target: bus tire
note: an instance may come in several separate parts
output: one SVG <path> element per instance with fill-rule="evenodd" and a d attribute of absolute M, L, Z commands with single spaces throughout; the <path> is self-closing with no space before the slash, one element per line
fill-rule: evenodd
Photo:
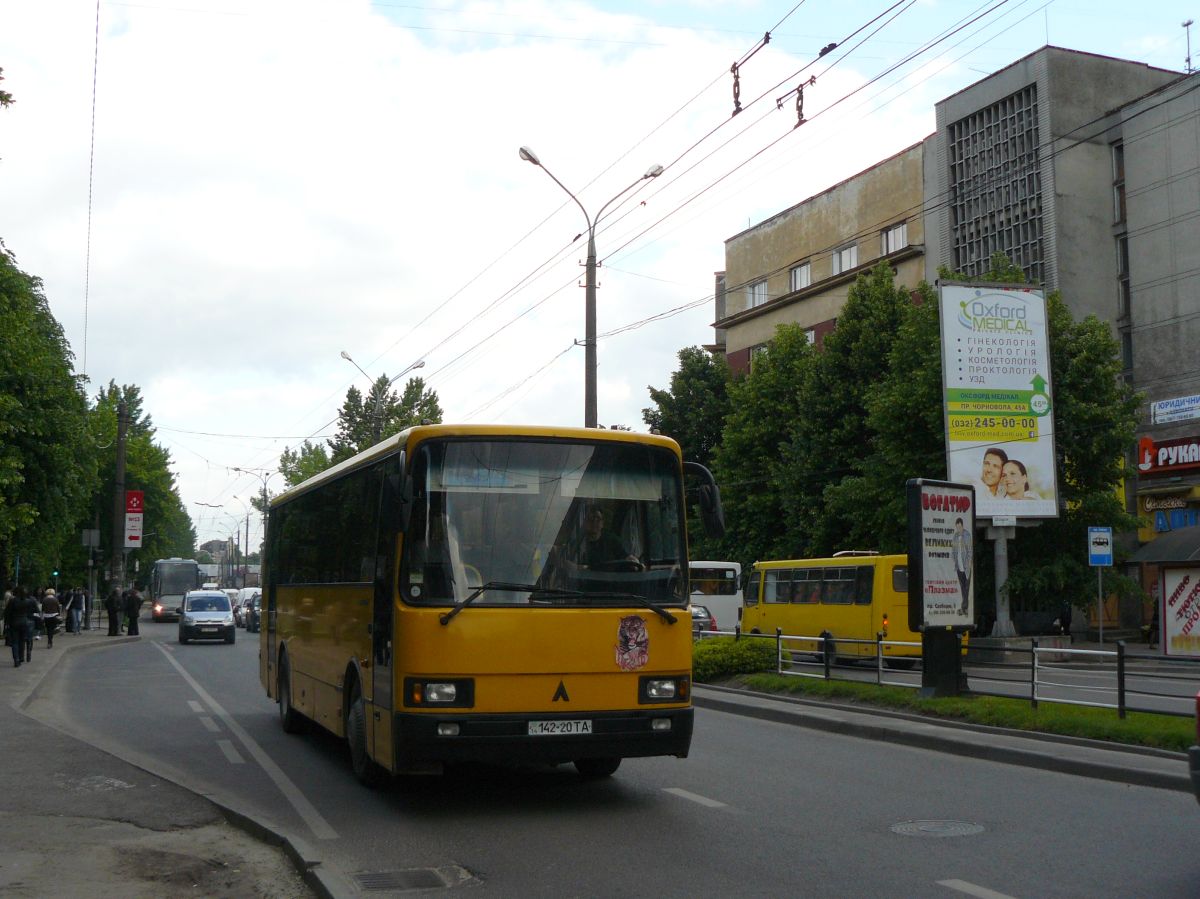
<path fill-rule="evenodd" d="M 291 690 L 290 677 L 290 670 L 286 655 L 281 655 L 278 667 L 277 682 L 277 690 L 281 727 L 285 733 L 294 734 L 304 733 L 304 720 L 302 716 L 292 705 L 290 699 Z"/>
<path fill-rule="evenodd" d="M 573 763 L 579 775 L 586 779 L 598 779 L 611 776 L 620 767 L 621 759 L 617 758 L 597 758 L 577 759 Z"/>
<path fill-rule="evenodd" d="M 885 659 L 885 664 L 889 669 L 904 670 L 911 670 L 916 666 L 916 659 Z"/>
<path fill-rule="evenodd" d="M 366 741 L 366 713 L 360 685 L 354 680 L 349 703 L 346 710 L 345 731 L 350 753 L 351 766 L 356 778 L 366 786 L 374 788 L 380 786 L 384 781 L 386 772 L 369 757 Z"/>

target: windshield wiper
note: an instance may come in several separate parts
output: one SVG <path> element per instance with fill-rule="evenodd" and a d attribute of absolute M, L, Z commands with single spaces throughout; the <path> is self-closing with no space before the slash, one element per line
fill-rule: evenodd
<path fill-rule="evenodd" d="M 467 597 L 450 611 L 442 614 L 439 618 L 441 624 L 446 625 L 465 608 L 486 592 L 494 590 L 529 593 L 535 595 L 541 595 L 559 597 L 584 597 L 583 592 L 543 587 L 531 584 L 527 584 L 493 581 L 484 584 L 477 588 Z"/>
<path fill-rule="evenodd" d="M 677 623 L 676 617 L 659 605 L 640 595 L 629 593 L 605 592 L 603 593 L 588 593 L 589 597 L 605 599 L 626 600 L 634 604 L 651 610 L 671 624 Z"/>

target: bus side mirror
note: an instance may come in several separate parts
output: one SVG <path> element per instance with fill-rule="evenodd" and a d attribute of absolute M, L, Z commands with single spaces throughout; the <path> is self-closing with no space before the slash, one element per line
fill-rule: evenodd
<path fill-rule="evenodd" d="M 698 490 L 699 506 L 701 517 L 707 536 L 720 539 L 725 533 L 725 524 L 719 489 L 711 472 L 703 464 L 686 461 L 683 465 L 684 474 L 698 478 L 702 482 Z"/>

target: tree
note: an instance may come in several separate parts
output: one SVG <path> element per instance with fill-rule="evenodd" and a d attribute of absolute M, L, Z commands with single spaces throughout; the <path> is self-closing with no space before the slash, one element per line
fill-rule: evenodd
<path fill-rule="evenodd" d="M 0 108 L 4 108 L 12 105 L 15 101 L 11 93 L 0 89 Z M 0 81 L 4 81 L 3 68 L 0 66 Z"/>
<path fill-rule="evenodd" d="M 40 280 L 21 271 L 7 250 L 0 246 L 0 383 L 0 580 L 7 583 L 19 560 L 22 582 L 47 581 L 77 524 L 78 513 L 96 483 L 95 448 L 88 436 L 87 405 L 81 378 L 73 373 L 73 356 L 61 328 L 49 310 Z"/>
<path fill-rule="evenodd" d="M 306 439 L 296 452 L 286 448 L 279 458 L 278 469 L 289 487 L 294 486 L 330 467 L 331 463 L 325 445 L 319 443 L 315 444 Z M 254 503 L 260 512 L 264 512 L 261 499 L 254 497 Z"/>
<path fill-rule="evenodd" d="M 436 392 L 429 390 L 421 377 L 413 377 L 408 380 L 402 393 L 398 395 L 390 387 L 390 380 L 384 374 L 374 382 L 366 397 L 355 386 L 349 388 L 339 414 L 337 435 L 329 441 L 329 465 L 338 464 L 403 429 L 423 422 L 441 423 L 443 414 Z"/>
<path fill-rule="evenodd" d="M 730 405 L 729 395 L 731 378 L 727 363 L 699 347 L 693 346 L 678 351 L 679 367 L 671 376 L 669 389 L 661 389 L 649 386 L 650 397 L 656 406 L 642 409 L 642 419 L 652 430 L 675 439 L 680 446 L 684 459 L 711 467 L 715 448 L 719 444 Z"/>
<path fill-rule="evenodd" d="M 785 490 L 781 481 L 781 453 L 790 438 L 789 424 L 804 414 L 803 387 L 815 361 L 815 352 L 802 328 L 796 325 L 782 325 L 763 351 L 754 354 L 749 376 L 731 382 L 729 390 L 730 408 L 720 445 L 715 449 L 713 470 L 721 490 L 726 518 L 726 537 L 720 542 L 720 556 L 746 565 L 758 559 L 794 557 L 796 550 L 784 533 L 785 509 Z"/>

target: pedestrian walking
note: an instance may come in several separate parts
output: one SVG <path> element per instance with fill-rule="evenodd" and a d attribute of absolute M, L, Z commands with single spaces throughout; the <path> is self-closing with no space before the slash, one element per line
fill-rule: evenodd
<path fill-rule="evenodd" d="M 42 600 L 41 607 L 41 617 L 44 631 L 47 637 L 47 648 L 52 648 L 54 639 L 58 629 L 62 610 L 61 603 L 53 588 L 48 588 Z"/>
<path fill-rule="evenodd" d="M 79 590 L 75 588 L 67 591 L 60 598 L 60 603 L 62 607 L 64 626 L 65 632 L 78 634 L 80 629 L 80 607 L 82 599 Z"/>
<path fill-rule="evenodd" d="M 104 601 L 104 607 L 106 611 L 108 620 L 108 636 L 116 636 L 120 634 L 119 614 L 122 608 L 121 603 L 121 597 L 117 588 L 113 587 Z"/>
<path fill-rule="evenodd" d="M 135 585 L 128 592 L 125 602 L 125 612 L 127 621 L 126 628 L 127 635 L 140 635 L 138 620 L 143 599 Z"/>
<path fill-rule="evenodd" d="M 6 633 L 11 635 L 11 645 L 14 662 L 14 667 L 20 667 L 21 663 L 31 661 L 34 624 L 38 610 L 37 600 L 23 587 L 19 586 L 15 589 L 13 599 L 6 604 L 4 616 Z"/>
<path fill-rule="evenodd" d="M 93 612 L 93 598 L 89 589 L 85 587 L 81 589 L 82 605 L 82 614 L 83 620 L 82 625 L 84 630 L 91 630 L 90 620 Z"/>

